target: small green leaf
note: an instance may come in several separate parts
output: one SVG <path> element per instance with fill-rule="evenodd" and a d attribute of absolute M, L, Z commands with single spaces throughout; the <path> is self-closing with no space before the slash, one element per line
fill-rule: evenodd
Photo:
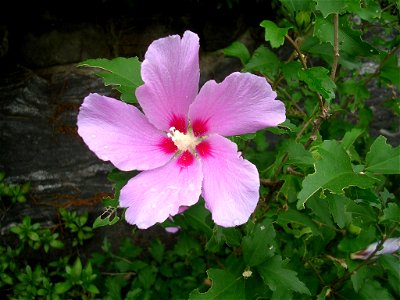
<path fill-rule="evenodd" d="M 51 241 L 50 242 L 50 246 L 53 248 L 60 249 L 64 247 L 64 243 L 62 241 L 58 240 L 53 240 Z"/>
<path fill-rule="evenodd" d="M 341 145 L 337 141 L 325 140 L 318 148 L 318 154 L 320 155 L 320 159 L 315 162 L 315 173 L 309 175 L 303 180 L 302 187 L 303 187 L 298 196 L 299 200 L 297 204 L 298 209 L 304 208 L 304 204 L 309 198 L 320 190 L 328 190 L 335 194 L 343 194 L 345 188 L 352 186 L 357 186 L 360 188 L 370 188 L 376 181 L 376 180 L 361 173 L 355 173 L 351 164 L 350 158 Z"/>
<path fill-rule="evenodd" d="M 400 174 L 400 146 L 394 148 L 390 145 L 386 143 L 386 138 L 380 135 L 372 144 L 369 151 L 366 156 L 366 171 L 374 173 L 387 174 Z"/>
<path fill-rule="evenodd" d="M 233 57 L 238 58 L 239 58 L 242 64 L 244 65 L 248 62 L 250 58 L 250 54 L 247 48 L 242 42 L 236 41 L 229 46 L 224 49 L 224 55 Z"/>
<path fill-rule="evenodd" d="M 304 294 L 311 295 L 310 291 L 307 287 L 303 282 L 299 280 L 295 271 L 285 268 L 283 264 L 281 256 L 277 255 L 268 260 L 264 264 L 257 266 L 257 269 L 265 283 L 267 284 L 272 291 L 279 289 L 285 289 Z"/>
<path fill-rule="evenodd" d="M 39 241 L 40 239 L 39 235 L 35 232 L 34 231 L 30 231 L 28 232 L 28 236 L 31 240 L 35 241 Z"/>
<path fill-rule="evenodd" d="M 265 28 L 265 40 L 270 42 L 273 48 L 277 48 L 283 45 L 284 44 L 285 36 L 288 32 L 291 27 L 279 28 L 274 22 L 266 20 L 263 20 L 260 25 L 261 27 Z"/>
<path fill-rule="evenodd" d="M 229 272 L 225 270 L 215 269 L 209 269 L 207 272 L 209 279 L 212 280 L 212 286 L 208 291 L 204 293 L 200 293 L 198 289 L 191 292 L 189 296 L 189 300 L 225 300 L 229 299 L 236 300 L 246 299 L 245 292 L 245 284 L 244 280 L 242 276 L 236 277 Z"/>
<path fill-rule="evenodd" d="M 137 57 L 128 58 L 118 57 L 111 60 L 105 59 L 90 59 L 83 62 L 78 65 L 80 66 L 93 67 L 102 69 L 106 71 L 98 73 L 97 75 L 103 78 L 105 85 L 113 85 L 121 94 L 121 100 L 131 103 L 137 102 L 134 92 L 137 87 L 143 84 L 140 74 L 140 70 L 141 64 Z"/>
<path fill-rule="evenodd" d="M 267 258 L 272 256 L 275 251 L 273 244 L 274 244 L 274 239 L 276 234 L 273 226 L 271 220 L 266 218 L 260 224 L 255 224 L 253 228 L 249 234 L 243 238 L 242 242 L 243 254 L 244 259 L 247 265 L 251 266 L 255 266 L 260 264 L 264 262 Z"/>
<path fill-rule="evenodd" d="M 99 294 L 100 292 L 97 287 L 93 284 L 90 284 L 86 290 L 92 294 Z"/>
<path fill-rule="evenodd" d="M 328 101 L 329 101 L 335 97 L 335 93 L 334 91 L 336 87 L 335 83 L 332 80 L 329 76 L 329 70 L 323 67 L 311 67 L 313 68 L 304 69 L 300 70 L 298 75 L 300 80 L 305 82 L 309 88 L 311 90 L 318 93 Z"/>
<path fill-rule="evenodd" d="M 79 256 L 75 261 L 71 269 L 71 276 L 75 279 L 80 277 L 82 272 L 82 266 Z"/>
<path fill-rule="evenodd" d="M 65 281 L 67 282 L 57 283 L 55 284 L 54 291 L 57 294 L 63 294 L 67 292 L 72 286 L 72 283 L 69 281 Z"/>
<path fill-rule="evenodd" d="M 93 229 L 98 227 L 105 226 L 109 226 L 113 225 L 118 222 L 120 218 L 117 215 L 117 209 L 112 207 L 107 207 L 103 214 L 97 217 L 94 222 L 92 227 Z"/>

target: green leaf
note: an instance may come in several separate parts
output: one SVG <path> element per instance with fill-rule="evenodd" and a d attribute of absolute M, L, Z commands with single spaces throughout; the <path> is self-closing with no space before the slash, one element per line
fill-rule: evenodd
<path fill-rule="evenodd" d="M 374 280 L 366 280 L 366 281 L 363 288 L 359 291 L 360 296 L 364 299 L 369 299 L 390 300 L 395 300 L 395 299 L 389 292 L 386 288 L 382 287 L 382 286 L 378 281 Z"/>
<path fill-rule="evenodd" d="M 243 257 L 247 265 L 251 266 L 255 266 L 260 264 L 264 262 L 267 258 L 273 255 L 275 251 L 274 246 L 274 239 L 276 234 L 273 226 L 271 220 L 266 218 L 260 224 L 255 224 L 253 228 L 249 234 L 243 238 L 242 243 L 243 253 Z"/>
<path fill-rule="evenodd" d="M 351 279 L 353 286 L 354 290 L 357 292 L 364 286 L 365 282 L 365 280 L 369 277 L 369 273 L 367 268 L 361 268 L 361 269 L 351 275 Z"/>
<path fill-rule="evenodd" d="M 55 284 L 54 291 L 57 294 L 63 294 L 67 292 L 72 286 L 72 283 L 69 281 L 65 281 L 67 282 L 57 283 Z"/>
<path fill-rule="evenodd" d="M 98 227 L 105 226 L 109 225 L 109 226 L 113 225 L 118 222 L 120 218 L 117 215 L 117 209 L 112 207 L 108 207 L 103 213 L 103 214 L 97 217 L 94 222 L 92 227 L 93 229 Z"/>
<path fill-rule="evenodd" d="M 284 44 L 285 36 L 288 32 L 291 27 L 279 28 L 274 22 L 266 20 L 263 20 L 260 25 L 261 27 L 265 28 L 265 40 L 270 42 L 273 48 L 277 48 L 283 45 Z"/>
<path fill-rule="evenodd" d="M 229 272 L 225 270 L 215 269 L 209 269 L 207 272 L 209 279 L 212 280 L 212 286 L 208 291 L 204 293 L 200 293 L 198 289 L 191 292 L 189 296 L 189 300 L 235 300 L 246 299 L 245 294 L 245 283 L 243 277 L 236 277 Z"/>
<path fill-rule="evenodd" d="M 315 3 L 312 1 L 314 0 L 279 0 L 292 15 L 297 12 L 300 11 L 313 11 L 315 6 Z"/>
<path fill-rule="evenodd" d="M 366 156 L 366 171 L 374 173 L 387 174 L 400 174 L 400 146 L 394 148 L 390 145 L 386 143 L 386 138 L 380 135 L 372 144 L 369 151 Z"/>
<path fill-rule="evenodd" d="M 383 211 L 383 216 L 379 218 L 379 223 L 386 223 L 390 222 L 400 223 L 400 207 L 398 204 L 394 203 L 389 203 L 387 207 Z"/>
<path fill-rule="evenodd" d="M 340 228 L 344 228 L 347 224 L 351 222 L 351 214 L 347 212 L 346 208 L 348 204 L 348 203 L 352 201 L 346 197 L 342 195 L 337 195 L 329 194 L 325 197 L 328 202 L 328 204 L 329 210 L 335 222 L 339 227 Z"/>
<path fill-rule="evenodd" d="M 165 246 L 159 241 L 161 240 L 156 239 L 151 242 L 151 245 L 149 251 L 153 258 L 159 263 L 163 262 L 162 261 L 165 249 Z"/>
<path fill-rule="evenodd" d="M 335 97 L 335 93 L 334 91 L 336 87 L 335 83 L 332 80 L 329 76 L 329 70 L 323 67 L 313 67 L 306 69 L 301 69 L 298 74 L 300 80 L 305 82 L 309 88 L 311 90 L 318 93 L 328 101 L 329 101 Z"/>
<path fill-rule="evenodd" d="M 80 277 L 82 272 L 82 266 L 79 256 L 75 261 L 71 269 L 71 276 L 75 279 Z"/>
<path fill-rule="evenodd" d="M 343 194 L 345 188 L 352 186 L 357 186 L 360 188 L 367 188 L 372 187 L 376 180 L 367 176 L 362 173 L 355 173 L 353 170 L 350 159 L 348 155 L 340 144 L 336 141 L 326 140 L 318 147 L 318 154 L 320 155 L 320 159 L 315 162 L 315 173 L 308 175 L 303 181 L 301 190 L 298 196 L 299 200 L 297 204 L 298 209 L 303 209 L 306 201 L 313 195 L 322 189 L 323 191 L 328 190 L 335 194 Z"/>
<path fill-rule="evenodd" d="M 346 53 L 352 57 L 368 57 L 372 55 L 378 54 L 379 52 L 369 44 L 361 40 L 361 31 L 357 31 L 352 29 L 349 23 L 347 16 L 340 18 L 339 19 L 339 28 L 338 32 L 339 44 L 339 51 L 341 56 L 344 53 Z M 314 36 L 319 38 L 320 42 L 326 42 L 333 46 L 334 44 L 334 27 L 333 23 L 332 18 L 316 18 L 314 30 Z M 323 1 L 326 2 L 331 2 L 329 1 Z"/>
<path fill-rule="evenodd" d="M 288 164 L 290 164 L 296 166 L 301 166 L 306 167 L 313 166 L 314 161 L 312 156 L 310 152 L 306 150 L 305 150 L 303 145 L 291 140 L 288 145 L 287 150 L 289 159 L 288 160 Z"/>
<path fill-rule="evenodd" d="M 224 49 L 224 55 L 233 57 L 238 58 L 239 58 L 242 64 L 244 65 L 248 62 L 250 58 L 250 54 L 247 48 L 242 42 L 236 41 L 229 46 Z"/>
<path fill-rule="evenodd" d="M 341 142 L 342 147 L 346 150 L 346 151 L 350 149 L 350 148 L 361 134 L 364 133 L 364 130 L 356 128 L 354 128 L 351 130 L 346 132 Z"/>
<path fill-rule="evenodd" d="M 30 231 L 28 232 L 28 236 L 31 240 L 35 241 L 39 241 L 40 239 L 39 235 L 35 232 L 34 231 Z"/>
<path fill-rule="evenodd" d="M 310 291 L 307 287 L 303 282 L 299 280 L 295 271 L 285 268 L 283 264 L 281 256 L 277 255 L 268 260 L 264 264 L 257 266 L 257 269 L 265 283 L 267 284 L 272 291 L 279 289 L 285 289 L 304 294 L 311 295 Z"/>
<path fill-rule="evenodd" d="M 275 53 L 263 46 L 261 46 L 255 50 L 250 60 L 245 66 L 243 70 L 247 72 L 259 72 L 268 77 L 273 78 L 276 76 L 280 63 L 278 58 Z"/>
<path fill-rule="evenodd" d="M 321 12 L 325 18 L 329 15 L 334 13 L 341 14 L 347 11 L 349 3 L 353 1 L 354 0 L 315 0 L 316 4 L 315 8 Z"/>
<path fill-rule="evenodd" d="M 381 17 L 382 10 L 378 1 L 374 0 L 363 0 L 362 2 L 360 1 L 349 1 L 347 6 L 349 12 L 353 13 L 361 18 L 361 19 L 366 20 L 372 22 L 376 19 Z"/>
<path fill-rule="evenodd" d="M 290 209 L 284 212 L 283 212 L 278 215 L 277 223 L 283 227 L 289 232 L 291 232 L 296 235 L 300 235 L 304 232 L 309 232 L 310 230 L 314 235 L 318 235 L 322 236 L 322 234 L 316 225 L 309 216 L 294 209 Z M 292 225 L 300 226 L 300 229 L 296 230 L 297 229 L 290 229 L 296 227 Z M 303 227 L 309 228 L 309 230 L 303 231 Z M 291 228 L 287 225 L 287 224 L 291 224 Z"/>
<path fill-rule="evenodd" d="M 197 204 L 191 207 L 183 213 L 183 217 L 186 221 L 187 223 L 191 225 L 192 228 L 200 231 L 206 234 L 208 238 L 210 238 L 213 232 L 209 221 L 210 217 L 210 213 L 204 206 L 204 201 L 199 201 Z"/>
<path fill-rule="evenodd" d="M 384 63 L 381 69 L 380 76 L 393 84 L 399 89 L 400 89 L 400 81 L 399 68 L 399 64 L 398 59 L 396 55 L 393 55 Z"/>
<path fill-rule="evenodd" d="M 143 84 L 140 74 L 140 70 L 141 64 L 137 57 L 128 58 L 118 57 L 111 60 L 105 59 L 89 59 L 79 64 L 79 66 L 93 67 L 102 69 L 107 72 L 99 72 L 97 75 L 103 78 L 105 85 L 113 85 L 121 94 L 121 100 L 131 103 L 137 102 L 134 91 L 137 87 Z"/>

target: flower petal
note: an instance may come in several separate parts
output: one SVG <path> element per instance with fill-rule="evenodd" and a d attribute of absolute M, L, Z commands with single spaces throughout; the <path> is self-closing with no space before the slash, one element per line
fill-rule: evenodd
<path fill-rule="evenodd" d="M 93 152 L 101 159 L 106 161 L 110 160 L 118 169 L 126 171 L 135 169 L 144 170 L 156 168 L 166 164 L 171 158 L 174 152 L 171 145 L 166 142 L 166 134 L 160 131 L 150 124 L 144 115 L 135 107 L 112 98 L 95 94 L 91 94 L 85 98 L 80 110 L 78 117 L 78 133 Z"/>
<path fill-rule="evenodd" d="M 215 223 L 221 226 L 228 227 L 236 226 L 247 222 L 251 214 L 255 210 L 259 197 L 259 177 L 257 169 L 253 164 L 248 161 L 243 159 L 237 151 L 237 145 L 225 138 L 218 135 L 211 135 L 202 143 L 207 143 L 206 151 L 198 152 L 201 158 L 204 177 L 203 184 L 203 196 L 205 200 L 207 208 L 211 211 L 212 217 Z"/>
<path fill-rule="evenodd" d="M 187 30 L 181 39 L 178 35 L 171 36 L 154 41 L 149 47 L 145 55 L 145 59 L 142 64 L 141 69 L 142 78 L 145 84 L 136 89 L 136 95 L 143 110 L 150 122 L 160 129 L 166 131 L 173 126 L 181 132 L 186 131 L 188 110 L 190 105 L 196 97 L 198 90 L 200 72 L 199 67 L 199 39 L 197 35 Z"/>
<path fill-rule="evenodd" d="M 207 133 L 215 133 L 226 136 L 238 135 L 253 132 L 266 127 L 276 126 L 285 120 L 285 108 L 283 103 L 279 100 L 275 100 L 276 94 L 264 78 L 248 73 L 241 73 L 235 72 L 230 75 L 222 82 L 218 84 L 214 81 L 209 81 L 204 84 L 197 97 L 190 107 L 189 116 L 195 134 L 200 135 Z"/>
<path fill-rule="evenodd" d="M 200 160 L 195 159 L 192 164 L 186 167 L 181 167 L 178 162 L 178 158 L 173 158 L 169 163 L 162 167 L 152 170 L 142 172 L 130 180 L 125 187 L 122 188 L 119 199 L 121 207 L 128 207 L 125 216 L 128 223 L 135 224 L 141 229 L 145 229 L 159 222 L 165 221 L 169 216 L 173 216 L 177 214 L 182 206 L 190 206 L 194 204 L 198 201 L 201 191 L 201 186 L 203 177 L 202 173 Z"/>

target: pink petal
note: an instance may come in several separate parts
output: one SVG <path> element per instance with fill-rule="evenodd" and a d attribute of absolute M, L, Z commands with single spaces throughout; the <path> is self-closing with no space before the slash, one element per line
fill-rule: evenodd
<path fill-rule="evenodd" d="M 80 110 L 78 117 L 78 133 L 93 152 L 101 159 L 106 161 L 110 160 L 118 169 L 126 171 L 136 169 L 143 170 L 157 168 L 167 163 L 175 152 L 167 139 L 166 134 L 160 131 L 150 124 L 144 115 L 135 107 L 112 98 L 95 94 L 91 94 L 85 98 Z"/>
<path fill-rule="evenodd" d="M 136 95 L 140 104 L 149 120 L 153 124 L 158 128 L 166 131 L 173 126 L 181 132 L 186 131 L 187 123 L 187 115 L 189 106 L 196 97 L 198 90 L 200 72 L 199 67 L 199 39 L 197 35 L 187 30 L 181 39 L 178 35 L 171 36 L 154 41 L 149 47 L 145 55 L 145 59 L 142 64 L 141 71 L 142 78 L 145 84 L 136 89 Z"/>
<path fill-rule="evenodd" d="M 207 208 L 211 211 L 212 217 L 215 223 L 221 226 L 228 227 L 236 226 L 247 222 L 250 216 L 255 209 L 259 198 L 259 177 L 257 169 L 253 164 L 248 161 L 243 159 L 237 151 L 236 144 L 221 136 L 217 135 L 212 135 L 199 145 L 203 144 L 208 146 L 202 148 L 203 152 L 198 152 L 201 158 L 204 177 L 203 184 L 203 196 L 205 200 Z"/>
<path fill-rule="evenodd" d="M 192 164 L 186 167 L 181 167 L 178 162 L 177 158 L 174 159 L 164 166 L 156 169 L 142 172 L 130 180 L 125 187 L 122 188 L 119 201 L 121 207 L 128 207 L 125 216 L 128 223 L 135 224 L 141 229 L 145 229 L 159 222 L 165 221 L 169 216 L 173 216 L 177 214 L 182 206 L 190 206 L 194 204 L 198 201 L 201 191 L 201 185 L 203 177 L 201 169 L 201 164 L 199 160 L 195 159 Z"/>
<path fill-rule="evenodd" d="M 228 76 L 223 82 L 218 84 L 214 81 L 209 81 L 204 84 L 197 97 L 190 107 L 189 115 L 195 135 L 201 135 L 205 133 L 215 133 L 226 136 L 238 135 L 253 132 L 266 127 L 276 126 L 285 120 L 285 108 L 283 103 L 279 100 L 275 100 L 276 94 L 264 78 L 248 73 L 241 73 L 235 72 Z"/>

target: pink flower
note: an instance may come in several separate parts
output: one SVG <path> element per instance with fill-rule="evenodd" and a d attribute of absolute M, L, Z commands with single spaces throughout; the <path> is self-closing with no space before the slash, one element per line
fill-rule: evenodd
<path fill-rule="evenodd" d="M 85 98 L 78 116 L 78 132 L 88 146 L 100 159 L 112 162 L 114 166 L 121 170 L 126 171 L 135 169 L 144 171 L 133 178 L 122 188 L 119 199 L 121 207 L 126 207 L 125 219 L 143 230 L 178 213 L 185 207 L 194 205 L 202 195 L 215 223 L 225 227 L 237 226 L 246 222 L 257 205 L 259 194 L 259 176 L 256 167 L 248 161 L 243 159 L 237 149 L 237 145 L 223 136 L 231 136 L 254 132 L 265 127 L 276 126 L 285 120 L 285 108 L 282 102 L 275 100 L 276 94 L 264 78 L 248 73 L 233 73 L 220 83 L 210 80 L 198 92 L 199 78 L 199 37 L 194 33 L 186 31 L 181 39 L 178 35 L 170 36 L 154 41 L 149 47 L 141 67 L 141 73 L 144 84 L 136 89 L 136 95 L 143 112 L 133 106 L 114 99 L 96 94 L 91 94 Z"/>

